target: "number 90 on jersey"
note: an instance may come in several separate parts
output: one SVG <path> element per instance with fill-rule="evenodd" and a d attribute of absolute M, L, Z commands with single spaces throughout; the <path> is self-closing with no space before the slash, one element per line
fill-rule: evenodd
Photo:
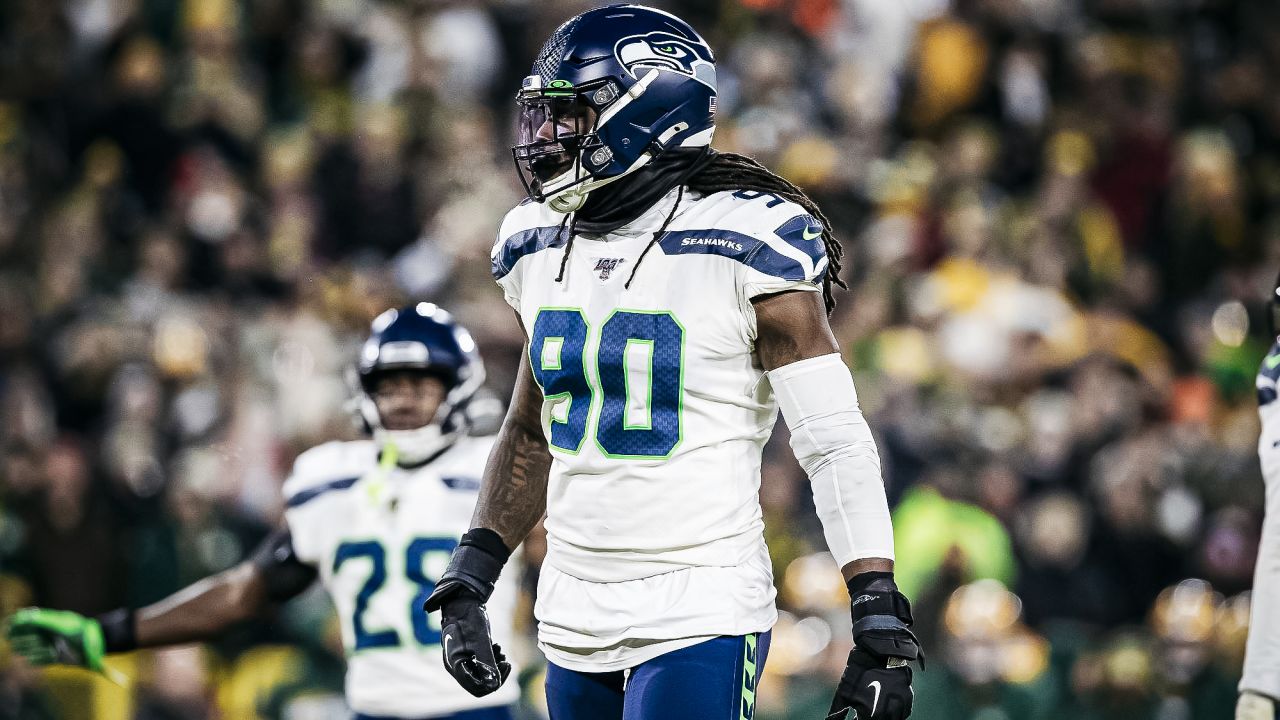
<path fill-rule="evenodd" d="M 594 418 L 594 440 L 602 452 L 609 458 L 668 458 L 682 440 L 684 328 L 669 311 L 616 310 L 594 329 L 579 308 L 544 308 L 538 310 L 530 342 L 530 366 L 551 411 L 549 445 L 570 455 L 580 452 Z M 597 387 L 587 372 L 593 366 Z"/>

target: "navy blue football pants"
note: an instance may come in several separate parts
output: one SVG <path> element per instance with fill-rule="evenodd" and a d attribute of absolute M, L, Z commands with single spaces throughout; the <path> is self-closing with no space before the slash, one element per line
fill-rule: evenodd
<path fill-rule="evenodd" d="M 770 634 L 766 632 L 744 636 L 720 637 L 662 655 L 637 666 L 624 676 L 624 672 L 584 673 L 549 664 L 546 677 L 547 697 L 551 720 L 752 720 L 755 703 L 755 689 L 767 656 Z"/>

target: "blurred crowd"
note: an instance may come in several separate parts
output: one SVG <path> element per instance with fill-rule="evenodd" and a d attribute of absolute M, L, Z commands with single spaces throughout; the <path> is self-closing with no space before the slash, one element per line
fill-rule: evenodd
<path fill-rule="evenodd" d="M 1253 376 L 1270 342 L 1261 307 L 1280 264 L 1280 3 L 1255 0 L 690 0 L 652 3 L 688 18 L 719 53 L 718 149 L 749 153 L 806 189 L 830 216 L 850 258 L 833 323 L 878 440 L 895 517 L 899 584 L 912 599 L 929 660 L 916 682 L 918 720 L 1207 720 L 1232 717 L 1262 505 Z M 545 35 L 588 3 L 572 0 L 11 0 L 0 4 L 0 568 L 0 617 L 28 603 L 92 613 L 148 603 L 237 562 L 281 519 L 280 485 L 296 453 L 323 440 L 356 437 L 345 374 L 370 320 L 384 308 L 420 298 L 447 306 L 477 336 L 497 398 L 508 396 L 523 336 L 487 271 L 499 217 L 522 197 L 509 155 L 513 92 Z M 73 672 L 35 672 L 0 654 L 0 718 L 341 718 L 341 654 L 323 599 L 315 592 L 210 647 L 137 654 L 113 662 L 132 681 L 123 688 Z M 759 699 L 759 718 L 821 717 L 849 646 L 847 595 L 822 542 L 806 479 L 790 455 L 782 426 L 767 451 L 762 496 L 783 611 Z M 527 674 L 530 717 L 537 717 L 537 661 Z"/>

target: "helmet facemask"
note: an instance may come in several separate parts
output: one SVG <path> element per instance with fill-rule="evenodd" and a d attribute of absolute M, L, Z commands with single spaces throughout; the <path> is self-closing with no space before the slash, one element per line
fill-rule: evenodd
<path fill-rule="evenodd" d="M 445 393 L 433 417 L 425 424 L 416 428 L 393 430 L 385 427 L 374 396 L 380 372 L 362 376 L 355 381 L 360 385 L 356 408 L 363 423 L 380 448 L 395 446 L 398 462 L 403 465 L 417 465 L 434 457 L 468 431 L 466 405 L 483 383 L 484 377 L 482 369 L 464 379 L 451 377 L 434 369 L 408 368 L 414 371 L 438 377 L 444 385 Z M 399 368 L 391 367 L 381 372 L 388 372 Z"/>
<path fill-rule="evenodd" d="M 538 202 L 544 202 L 568 193 L 592 179 L 582 164 L 582 151 L 589 147 L 596 149 L 601 147 L 597 131 L 598 113 L 567 83 L 553 80 L 552 87 L 542 88 L 538 76 L 530 76 L 518 96 L 517 144 L 511 149 L 519 176 L 530 198 Z"/>
<path fill-rule="evenodd" d="M 619 94 L 615 85 L 606 80 L 586 86 L 575 87 L 565 81 L 555 80 L 544 88 L 540 76 L 533 75 L 526 78 L 518 96 L 517 143 L 511 150 L 518 174 L 530 199 L 548 204 L 555 212 L 570 213 L 581 207 L 590 191 L 614 181 L 638 169 L 652 158 L 648 153 L 622 172 L 603 178 L 595 175 L 614 163 L 613 151 L 601 140 L 600 128 L 624 103 L 613 103 Z"/>

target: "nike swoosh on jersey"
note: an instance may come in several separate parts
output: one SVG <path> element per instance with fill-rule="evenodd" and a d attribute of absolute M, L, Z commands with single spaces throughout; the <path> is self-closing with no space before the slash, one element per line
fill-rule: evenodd
<path fill-rule="evenodd" d="M 802 238 L 805 240 L 811 240 L 819 237 L 823 234 L 821 229 L 811 232 L 807 226 L 802 232 Z"/>
<path fill-rule="evenodd" d="M 443 641 L 443 652 L 446 663 L 452 668 L 452 664 L 448 649 L 451 639 L 451 635 L 445 633 Z"/>
<path fill-rule="evenodd" d="M 875 715 L 881 690 L 881 686 L 879 681 L 871 681 L 868 685 L 874 689 L 873 703 L 871 710 L 871 716 Z"/>

